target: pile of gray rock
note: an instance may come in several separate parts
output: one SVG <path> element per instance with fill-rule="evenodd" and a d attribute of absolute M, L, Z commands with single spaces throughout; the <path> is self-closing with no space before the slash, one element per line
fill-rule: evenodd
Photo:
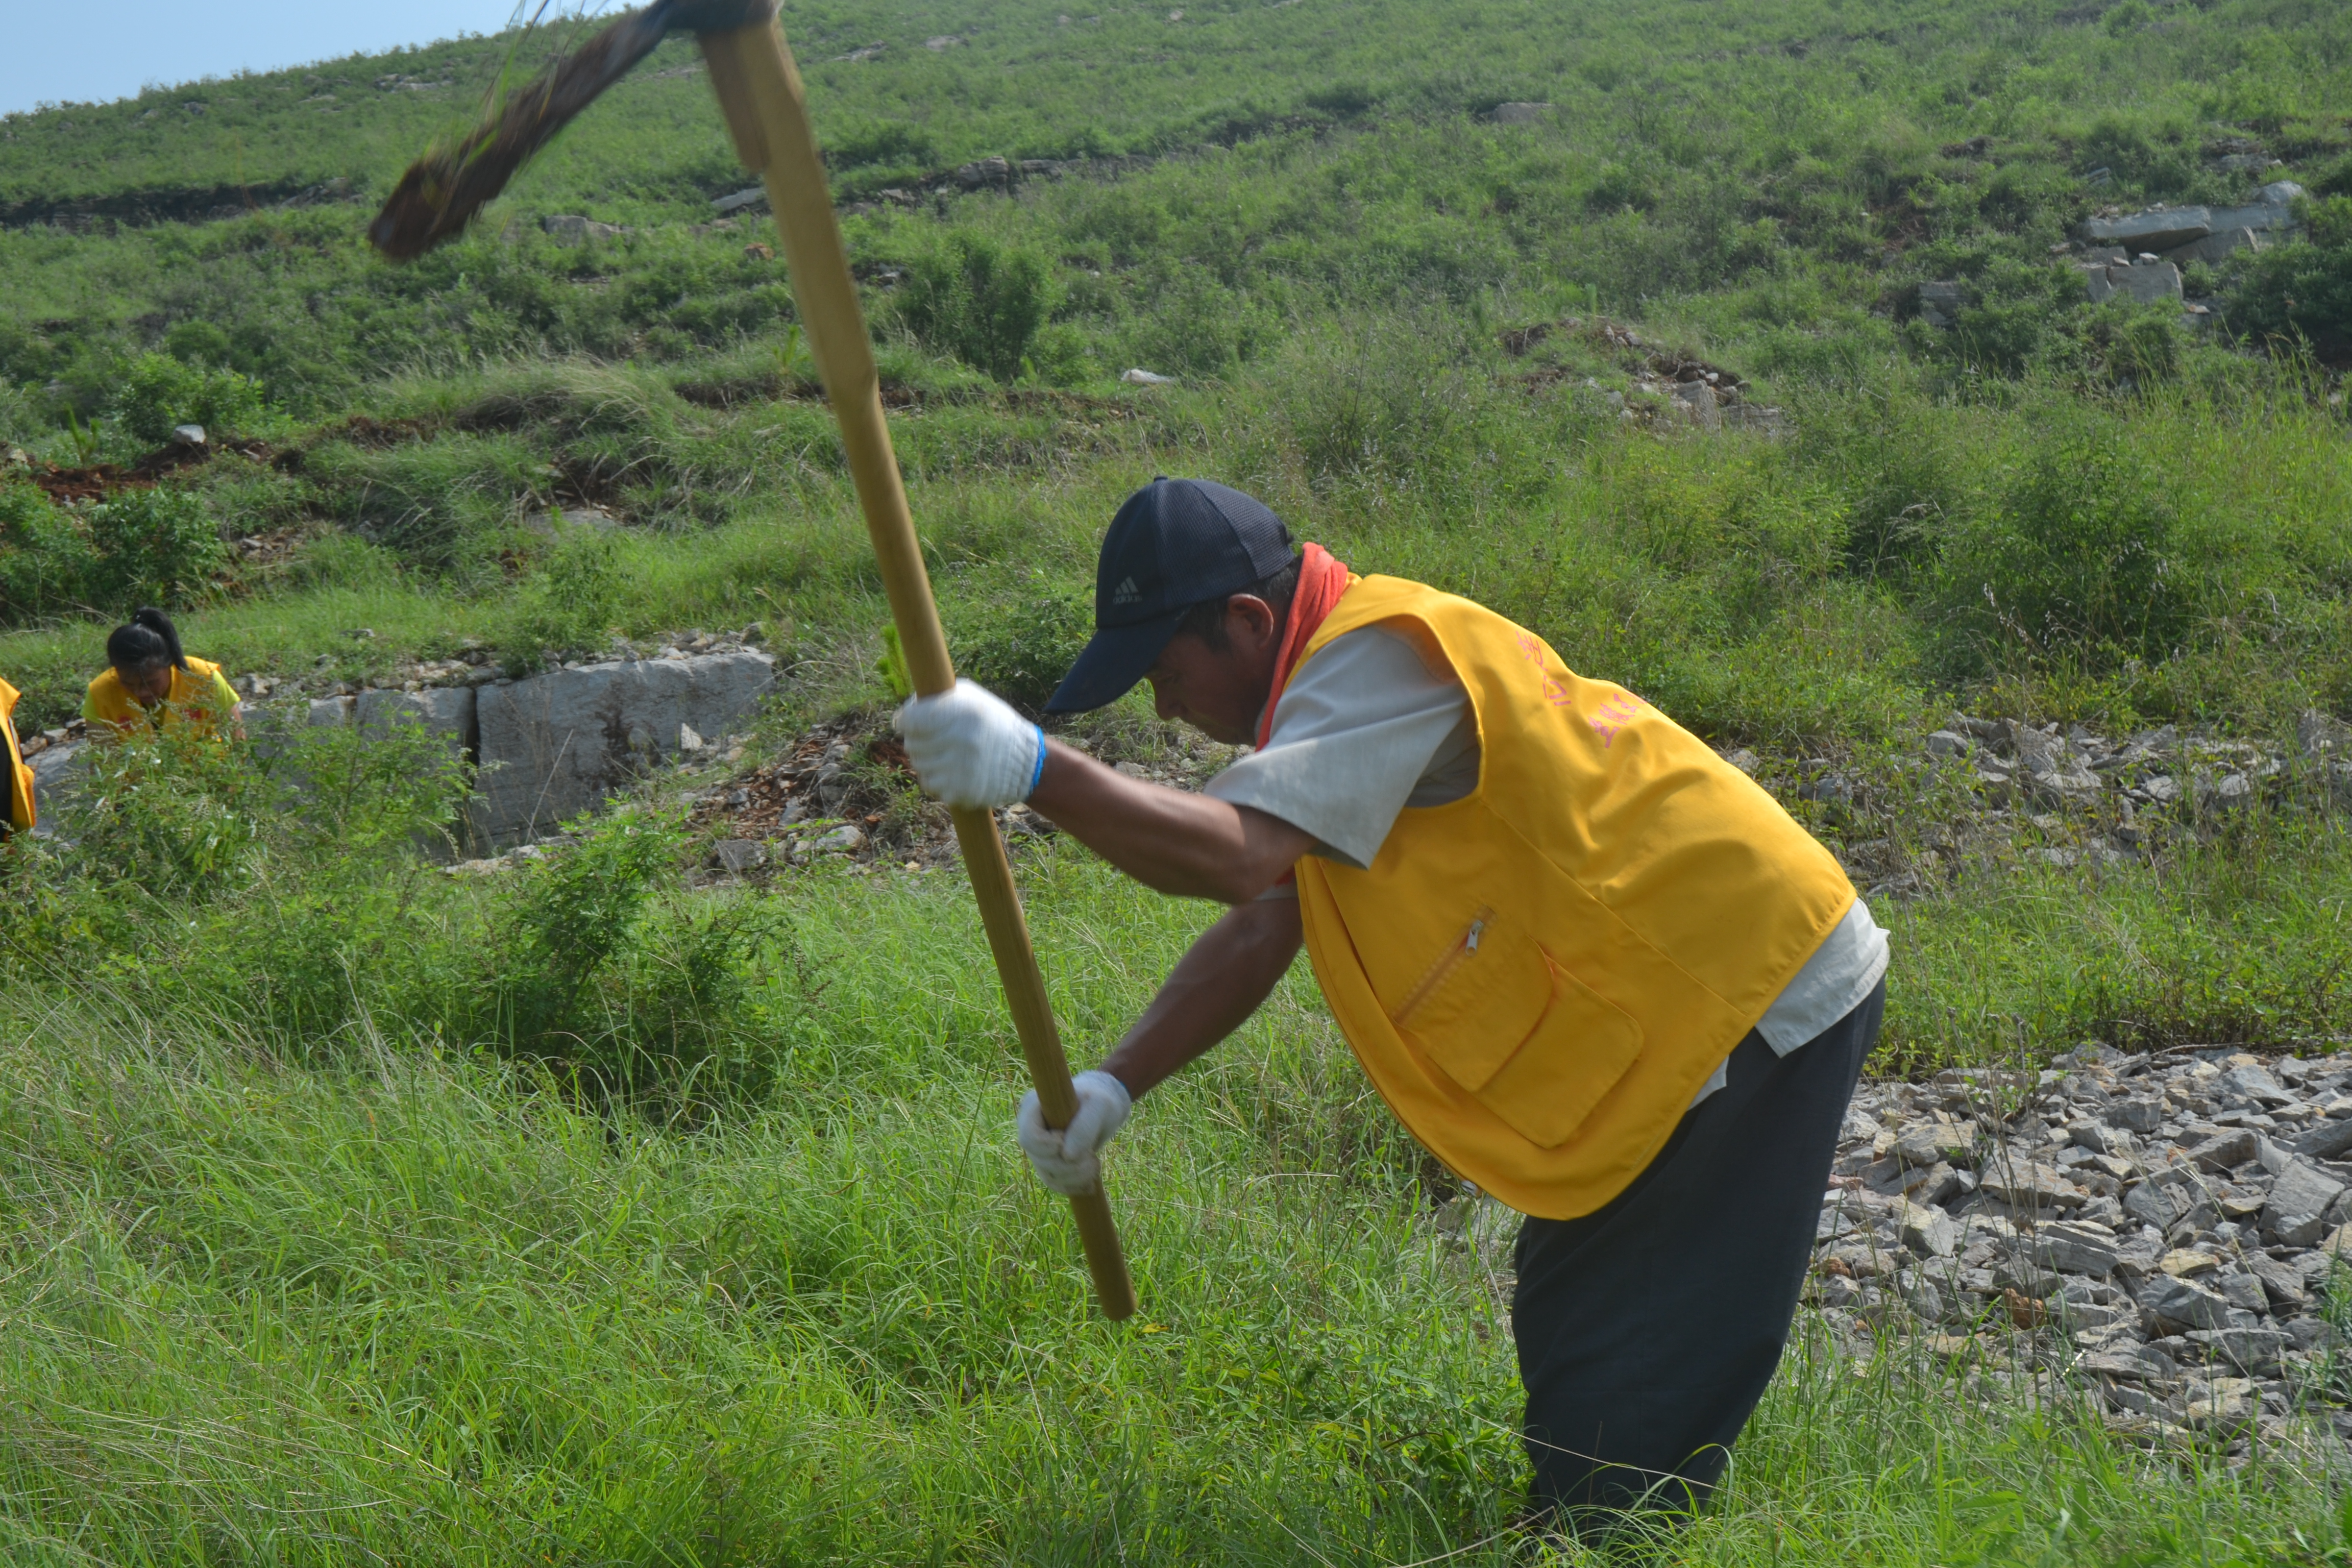
<path fill-rule="evenodd" d="M 2238 207 L 2154 206 L 2132 215 L 2106 214 L 2079 224 L 2075 236 L 2088 248 L 2077 262 L 2086 269 L 2130 264 L 2184 266 L 2194 261 L 2217 262 L 2240 248 L 2261 249 L 2264 244 L 2287 237 L 2295 227 L 2291 203 L 2305 192 L 2293 181 L 2276 181 L 2263 187 L 2256 201 Z"/>
<path fill-rule="evenodd" d="M 2239 249 L 2256 251 L 2291 237 L 2296 229 L 2291 203 L 2305 191 L 2292 181 L 2277 181 L 2264 186 L 2256 203 L 2229 209 L 2204 206 L 2153 207 L 2134 215 L 2095 217 L 2079 226 L 2077 236 L 2084 247 L 2073 258 L 2084 279 L 2088 298 L 2095 303 L 2119 297 L 2147 304 L 2184 299 L 2183 268 L 2194 262 L 2217 263 Z"/>
<path fill-rule="evenodd" d="M 2340 1259 L 2352 1248 L 2352 1054 L 2267 1061 L 2223 1047 L 2134 1057 L 2090 1044 L 2044 1071 L 1951 1069 L 1925 1083 L 1864 1083 L 1850 1107 L 1819 1226 L 1808 1296 L 1853 1345 L 1875 1344 L 1892 1334 L 1927 1336 L 1936 1353 L 2029 1369 L 2095 1402 L 2113 1429 L 2141 1438 L 2287 1436 L 2291 1422 L 2324 1421 L 2339 1436 L 2352 1437 L 2328 1312 Z"/>
<path fill-rule="evenodd" d="M 2028 858 L 2055 865 L 2116 865 L 2146 858 L 2179 834 L 2200 835 L 2228 814 L 2259 803 L 2321 808 L 2352 800 L 2352 728 L 2323 713 L 2307 712 L 2292 744 L 2270 746 L 2161 726 L 2116 740 L 2078 725 L 2042 725 L 1956 715 L 1923 740 L 1922 753 L 1895 762 L 1910 781 L 1898 783 L 1829 758 L 1804 759 L 1790 773 L 1742 748 L 1726 757 L 1789 796 L 1832 805 L 1851 814 L 1832 844 L 1853 879 L 1871 899 L 1916 897 L 1956 877 L 1969 864 Z M 1873 837 L 1874 826 L 1900 815 L 1910 820 L 1904 834 Z"/>
<path fill-rule="evenodd" d="M 2147 305 L 2177 300 L 2191 317 L 2210 316 L 2210 306 L 2185 299 L 2183 268 L 2194 262 L 2215 263 L 2240 250 L 2258 251 L 2293 237 L 2297 228 L 2291 203 L 2305 193 L 2298 184 L 2282 180 L 2264 185 L 2253 202 L 2235 207 L 2158 205 L 2128 216 L 2114 209 L 2077 225 L 2073 244 L 2059 247 L 2081 274 L 2088 299 L 2095 303 L 2120 298 Z M 1916 293 L 1918 319 L 1932 328 L 1952 328 L 1968 299 L 1968 283 L 1957 279 L 1919 283 Z"/>
<path fill-rule="evenodd" d="M 2290 774 L 2290 760 L 2252 743 L 2184 733 L 2172 724 L 2147 730 L 2118 742 L 2080 726 L 2032 725 L 2011 720 L 1985 720 L 1956 715 L 1947 728 L 1930 733 L 1925 745 L 1930 758 L 1950 758 L 1970 768 L 1973 784 L 1995 804 L 2079 805 L 2108 800 L 2128 826 L 2137 807 L 2200 804 L 2227 809 L 2251 803 L 2268 785 Z M 2318 767 L 2336 791 L 2352 790 L 2352 731 L 2316 711 L 2305 714 L 2298 726 L 2298 760 Z"/>

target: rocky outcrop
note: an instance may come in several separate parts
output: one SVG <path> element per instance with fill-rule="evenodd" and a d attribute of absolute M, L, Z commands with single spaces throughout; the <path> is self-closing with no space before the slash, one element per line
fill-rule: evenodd
<path fill-rule="evenodd" d="M 369 689 L 352 699 L 335 699 L 329 701 L 349 704 L 347 718 L 366 731 L 382 733 L 399 724 L 417 724 L 442 737 L 451 752 L 469 758 L 479 755 L 477 690 L 470 686 L 426 688 L 414 692 L 386 689 Z M 320 721 L 313 704 L 313 722 Z"/>
<path fill-rule="evenodd" d="M 558 822 L 592 808 L 654 765 L 703 751 L 747 716 L 774 683 L 770 656 L 739 647 L 698 657 L 670 649 L 661 657 L 576 664 L 520 680 L 499 679 L 490 668 L 452 664 L 465 683 L 378 688 L 297 700 L 275 710 L 274 723 L 312 728 L 356 725 L 363 734 L 380 735 L 402 725 L 419 725 L 478 768 L 464 837 L 477 849 L 503 847 L 551 833 Z M 273 720 L 256 720 L 256 742 L 268 746 Z"/>
<path fill-rule="evenodd" d="M 2288 180 L 2264 185 L 2256 203 L 2236 207 L 2158 206 L 2130 215 L 2090 218 L 2078 226 L 2077 237 L 2093 249 L 2084 263 L 2086 267 L 2105 267 L 2152 256 L 2155 260 L 2179 266 L 2197 260 L 2212 261 L 2238 247 L 2285 237 L 2295 227 L 2292 202 L 2305 194 L 2303 187 Z"/>
<path fill-rule="evenodd" d="M 479 689 L 475 701 L 480 773 L 473 823 L 477 839 L 494 847 L 551 831 L 561 821 L 594 806 L 653 765 L 700 750 L 748 714 L 773 685 L 772 659 L 750 650 L 703 657 L 607 661 L 559 669 L 522 680 L 495 682 Z"/>
<path fill-rule="evenodd" d="M 2182 300 L 2183 281 L 2180 267 L 2168 260 L 2139 262 L 2121 261 L 2084 267 L 2084 271 L 2087 293 L 2094 304 L 2119 297 L 2145 305 Z"/>

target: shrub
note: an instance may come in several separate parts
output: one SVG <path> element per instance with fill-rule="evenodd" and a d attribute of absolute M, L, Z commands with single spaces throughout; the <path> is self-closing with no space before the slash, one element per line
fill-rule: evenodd
<path fill-rule="evenodd" d="M 1973 509 L 1953 528 L 1939 566 L 1939 594 L 1952 663 L 1973 672 L 2062 658 L 2095 670 L 2118 668 L 2126 658 L 2159 658 L 2188 633 L 2194 609 L 2193 583 L 2178 552 L 2179 521 L 2158 477 L 2099 426 L 2084 425 L 2042 447 L 1990 505 Z"/>
<path fill-rule="evenodd" d="M 2107 167 L 2118 183 L 2157 196 L 2168 196 L 2187 189 L 2198 174 L 2199 146 L 2195 138 L 2178 127 L 2167 127 L 2155 135 L 2124 119 L 2110 115 L 2099 120 L 2081 142 L 2076 162 L 2083 170 Z M 2138 0 L 2127 0 L 2109 16 L 2128 12 Z M 2138 14 L 2144 18 L 2147 15 L 2143 5 Z"/>
<path fill-rule="evenodd" d="M 1051 313 L 1057 290 L 1046 262 L 1028 251 L 1003 247 L 985 237 L 960 233 L 913 263 L 904 291 L 902 308 L 907 323 L 928 348 L 952 355 L 1003 381 L 1018 376 L 1034 339 Z"/>
<path fill-rule="evenodd" d="M 525 1054 L 570 1056 L 597 1032 L 591 1016 L 590 981 L 623 950 L 650 900 L 672 873 L 685 841 L 679 824 L 667 817 L 624 810 L 601 822 L 579 821 L 566 825 L 580 839 L 563 852 L 530 862 L 500 921 L 499 959 L 488 975 L 500 1025 L 497 1034 Z"/>
<path fill-rule="evenodd" d="M 2306 340 L 2326 357 L 2352 349 L 2352 194 L 2302 204 L 2306 239 L 2264 251 L 2246 261 L 2229 314 L 2232 328 L 2256 339 Z"/>
<path fill-rule="evenodd" d="M 1971 289 L 1972 299 L 1960 308 L 1954 331 L 1931 334 L 1927 340 L 1935 351 L 1976 368 L 2015 377 L 2058 345 L 2067 316 L 2082 297 L 2082 284 L 2071 269 L 1996 258 L 1990 261 Z"/>
<path fill-rule="evenodd" d="M 302 727 L 281 735 L 268 771 L 299 780 L 299 798 L 283 816 L 283 830 L 310 848 L 335 858 L 383 852 L 420 840 L 449 842 L 470 783 L 470 767 L 443 735 L 433 732 L 412 715 L 402 714 L 390 725 Z"/>
<path fill-rule="evenodd" d="M 232 346 L 226 332 L 211 321 L 189 320 L 173 324 L 166 332 L 163 345 L 165 353 L 186 364 L 221 366 L 229 363 Z"/>
<path fill-rule="evenodd" d="M 148 489 L 126 489 L 88 514 L 94 561 L 87 573 L 90 604 L 101 609 L 119 610 L 148 603 L 177 607 L 204 597 L 230 560 L 212 517 L 198 496 L 175 487 L 160 486 Z"/>
<path fill-rule="evenodd" d="M 74 838 L 77 861 L 100 885 L 132 886 L 154 897 L 202 900 L 231 894 L 249 882 L 259 852 L 264 823 L 275 814 L 275 794 L 260 773 L 249 766 L 245 747 L 185 723 L 169 723 L 89 748 L 86 795 L 94 804 L 78 816 Z"/>
<path fill-rule="evenodd" d="M 177 426 L 196 423 L 214 434 L 252 429 L 263 416 L 265 406 L 260 384 L 230 369 L 203 369 L 168 354 L 147 353 L 133 361 L 123 374 L 111 399 L 112 413 L 125 432 L 150 446 L 164 442 Z"/>
<path fill-rule="evenodd" d="M 84 603 L 94 558 L 89 541 L 68 512 L 51 504 L 42 492 L 31 485 L 0 482 L 0 620 L 14 622 L 65 612 Z"/>
<path fill-rule="evenodd" d="M 825 162 L 832 167 L 844 170 L 876 164 L 927 165 L 937 162 L 940 156 L 936 141 L 926 132 L 902 122 L 895 121 L 849 132 L 830 142 L 825 149 Z"/>
<path fill-rule="evenodd" d="M 526 660 L 545 651 L 564 652 L 588 650 L 604 645 L 615 632 L 625 580 L 617 542 L 609 536 L 583 527 L 568 531 L 548 555 L 544 568 L 518 598 L 506 644 Z"/>
<path fill-rule="evenodd" d="M 1601 215 L 1629 209 L 1647 211 L 1654 205 L 1654 197 L 1646 182 L 1633 171 L 1621 164 L 1612 163 L 1607 166 L 1585 194 L 1584 205 L 1589 214 Z"/>
<path fill-rule="evenodd" d="M 1382 331 L 1313 345 L 1292 355 L 1276 388 L 1278 416 L 1307 474 L 1321 480 L 1382 475 L 1429 485 L 1465 464 L 1482 411 L 1480 387 L 1454 360 L 1464 347 L 1398 323 Z"/>
<path fill-rule="evenodd" d="M 1038 714 L 1092 634 L 1093 612 L 1084 595 L 1067 593 L 1043 596 L 1014 605 L 991 605 L 984 614 L 959 613 L 953 620 L 969 622 L 971 630 L 950 624 L 951 645 L 961 672 L 1025 711 Z"/>
<path fill-rule="evenodd" d="M 470 1000 L 484 1012 L 459 1023 L 466 1034 L 511 1054 L 580 1068 L 602 1093 L 621 1098 L 691 1088 L 700 1100 L 721 1089 L 738 1095 L 756 1088 L 770 1069 L 742 1026 L 757 982 L 752 961 L 772 945 L 792 946 L 782 915 L 763 900 L 670 911 L 660 896 L 674 882 L 688 838 L 676 816 L 624 808 L 601 821 L 583 817 L 565 826 L 578 842 L 536 860 L 512 884 L 478 955 Z"/>

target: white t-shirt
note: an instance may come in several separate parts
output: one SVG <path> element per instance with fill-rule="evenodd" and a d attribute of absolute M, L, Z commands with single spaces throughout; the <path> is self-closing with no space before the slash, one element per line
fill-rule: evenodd
<path fill-rule="evenodd" d="M 1315 837 L 1314 853 L 1360 868 L 1370 866 L 1402 810 L 1444 805 L 1476 789 L 1481 752 L 1466 693 L 1450 666 L 1433 670 L 1412 641 L 1374 625 L 1338 637 L 1298 667 L 1276 704 L 1266 747 L 1234 763 L 1204 786 L 1209 795 L 1267 812 Z M 1783 1057 L 1840 1020 L 1870 994 L 1888 967 L 1888 940 L 1859 898 L 1759 1021 L 1757 1030 Z M 1722 1064 L 1692 1100 L 1695 1105 L 1725 1085 Z M 1267 897 L 1296 896 L 1287 881 Z"/>

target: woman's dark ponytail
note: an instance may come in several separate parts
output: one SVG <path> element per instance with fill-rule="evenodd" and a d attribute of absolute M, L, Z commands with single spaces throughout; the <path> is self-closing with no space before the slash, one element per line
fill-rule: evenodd
<path fill-rule="evenodd" d="M 160 638 L 173 665 L 184 672 L 187 668 L 179 636 L 173 623 L 162 609 L 146 605 L 137 610 L 132 616 L 132 624 L 149 628 Z"/>
<path fill-rule="evenodd" d="M 109 663 L 126 671 L 166 664 L 184 671 L 188 668 L 175 626 L 163 610 L 148 605 L 136 611 L 130 623 L 117 628 L 108 638 L 106 648 Z"/>

